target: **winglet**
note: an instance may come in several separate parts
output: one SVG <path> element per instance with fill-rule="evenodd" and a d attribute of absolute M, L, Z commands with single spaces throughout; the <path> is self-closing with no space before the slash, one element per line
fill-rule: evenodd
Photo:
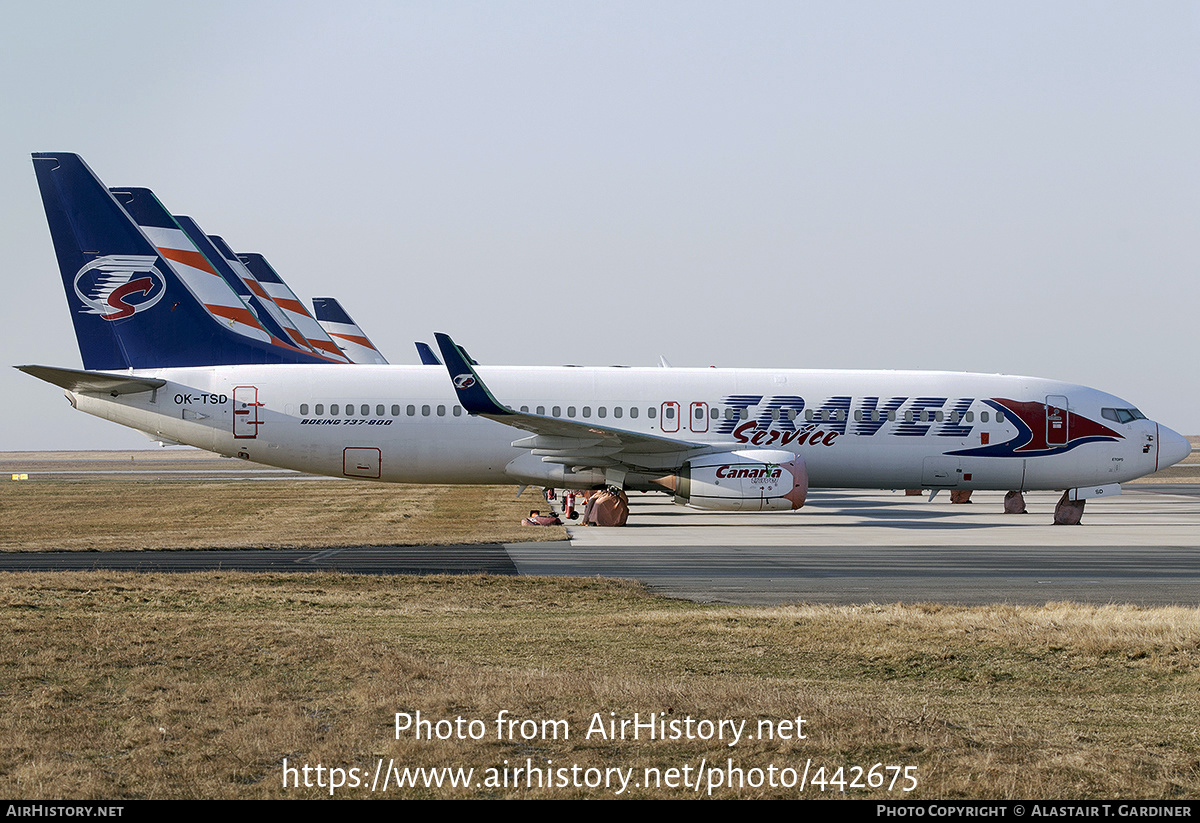
<path fill-rule="evenodd" d="M 420 341 L 416 341 L 415 345 L 419 355 L 422 365 L 431 366 L 439 366 L 443 365 L 431 348 L 428 344 Z"/>
<path fill-rule="evenodd" d="M 498 402 L 479 377 L 462 351 L 447 334 L 435 333 L 435 338 L 460 402 L 467 412 L 472 415 L 505 416 L 516 414 L 513 410 Z"/>

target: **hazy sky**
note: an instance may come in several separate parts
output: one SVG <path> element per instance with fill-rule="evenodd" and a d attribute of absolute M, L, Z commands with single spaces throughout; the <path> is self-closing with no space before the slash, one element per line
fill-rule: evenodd
<path fill-rule="evenodd" d="M 336 295 L 393 363 L 417 363 L 412 341 L 448 331 L 485 364 L 655 364 L 662 353 L 675 365 L 941 369 L 1028 374 L 1077 382 L 1120 395 L 1172 429 L 1200 434 L 1197 314 L 1200 306 L 1200 9 L 1197 3 L 710 3 L 684 2 L 141 3 L 45 2 L 6 5 L 0 15 L 0 198 L 2 247 L 12 288 L 3 302 L 5 364 L 81 366 L 29 156 L 34 151 L 76 151 L 109 186 L 143 185 L 242 251 L 263 252 L 301 297 Z M 0 449 L 142 447 L 151 442 L 131 431 L 71 410 L 58 389 L 7 368 L 0 370 Z"/>

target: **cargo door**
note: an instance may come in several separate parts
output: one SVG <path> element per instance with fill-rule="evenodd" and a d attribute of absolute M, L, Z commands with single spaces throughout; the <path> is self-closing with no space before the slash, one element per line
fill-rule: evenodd
<path fill-rule="evenodd" d="M 922 481 L 922 486 L 928 488 L 945 488 L 957 486 L 962 478 L 962 471 L 959 458 L 953 457 L 941 456 L 937 457 L 926 457 L 923 462 Z"/>
<path fill-rule="evenodd" d="M 346 447 L 343 452 L 343 475 L 350 477 L 357 477 L 377 479 L 381 477 L 381 452 L 380 448 L 364 447 Z"/>

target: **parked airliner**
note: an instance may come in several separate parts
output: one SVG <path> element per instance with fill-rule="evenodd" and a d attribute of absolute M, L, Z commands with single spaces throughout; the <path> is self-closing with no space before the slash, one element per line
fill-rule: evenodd
<path fill-rule="evenodd" d="M 1066 490 L 1080 500 L 1119 492 L 1120 484 L 1173 464 L 1191 452 L 1186 438 L 1146 418 L 1131 402 L 1075 384 L 1027 377 L 947 372 L 744 369 L 513 367 L 476 365 L 449 336 L 436 334 L 443 366 L 351 365 L 264 327 L 210 260 L 164 208 L 150 208 L 149 191 L 125 189 L 142 197 L 136 219 L 76 154 L 34 154 L 35 167 L 85 370 L 40 366 L 17 367 L 64 389 L 76 409 L 149 433 L 152 437 L 261 463 L 327 475 L 410 483 L 492 484 L 510 482 L 560 487 L 670 491 L 678 503 L 714 510 L 787 510 L 802 507 L 809 487 L 1031 490 Z"/>

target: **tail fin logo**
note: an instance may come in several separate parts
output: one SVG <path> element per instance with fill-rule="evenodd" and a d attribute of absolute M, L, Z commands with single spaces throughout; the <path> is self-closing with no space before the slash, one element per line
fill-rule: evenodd
<path fill-rule="evenodd" d="M 150 255 L 106 255 L 95 259 L 79 270 L 74 279 L 74 291 L 86 307 L 84 312 L 99 315 L 103 320 L 113 321 L 129 317 L 136 313 L 149 309 L 161 300 L 166 291 L 166 280 L 156 267 L 157 257 Z"/>
<path fill-rule="evenodd" d="M 464 373 L 456 376 L 453 378 L 453 382 L 456 388 L 461 389 L 467 389 L 475 385 L 475 379 L 469 374 Z"/>

